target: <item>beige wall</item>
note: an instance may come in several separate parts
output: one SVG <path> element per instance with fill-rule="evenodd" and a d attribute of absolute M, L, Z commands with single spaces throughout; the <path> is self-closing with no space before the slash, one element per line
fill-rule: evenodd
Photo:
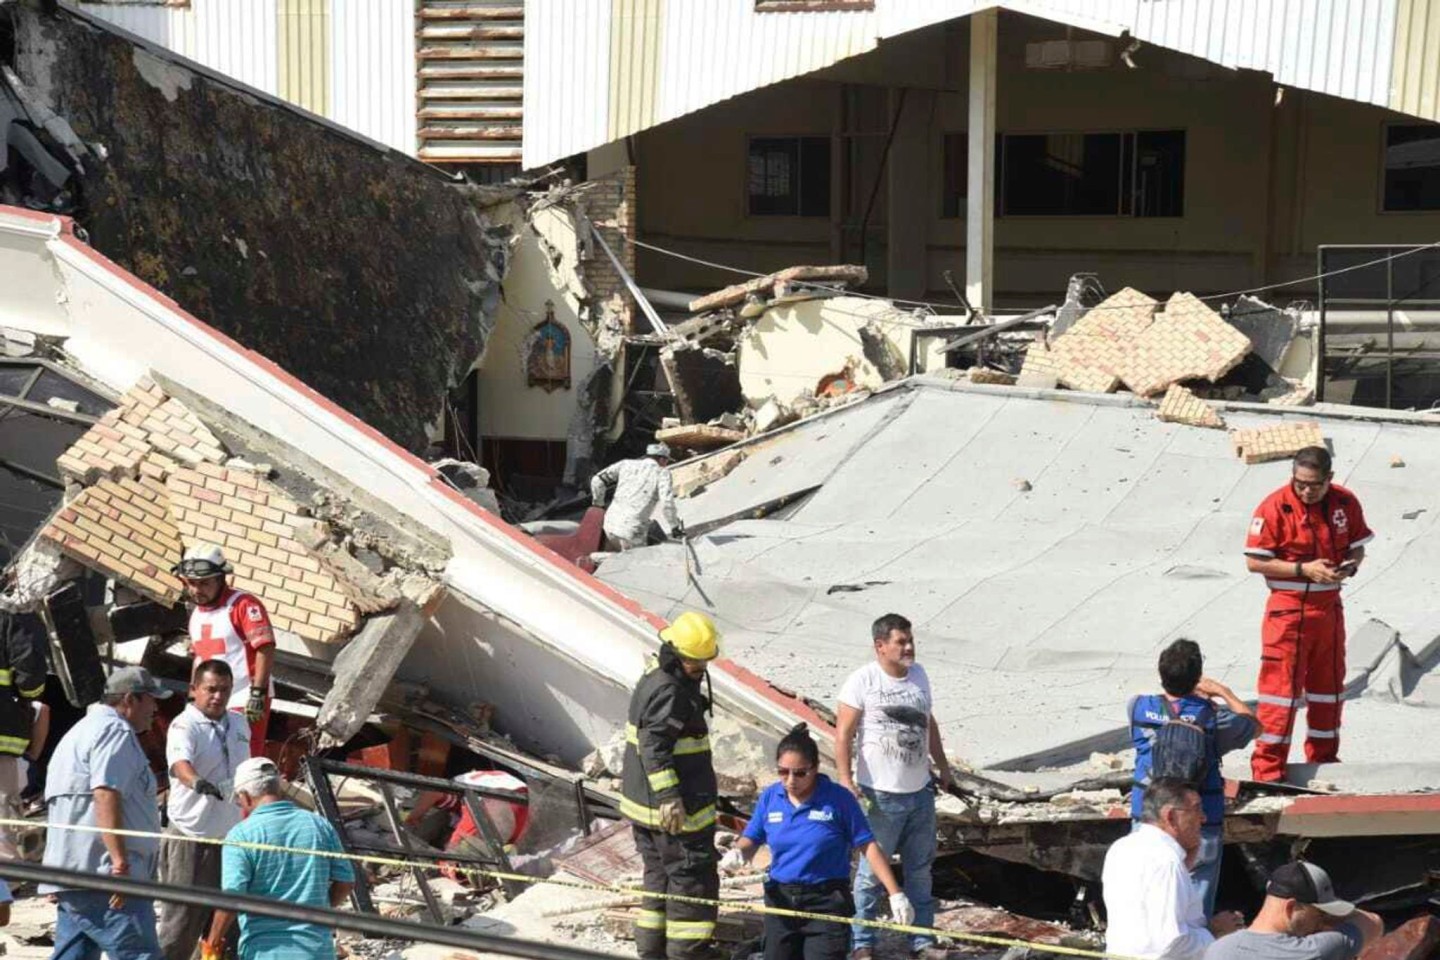
<path fill-rule="evenodd" d="M 1232 70 L 1146 46 L 1135 56 L 1139 67 L 1067 72 L 1026 70 L 1023 61 L 1026 40 L 1064 38 L 1064 27 L 1007 14 L 1001 24 L 998 124 L 1002 132 L 1090 131 L 1181 128 L 1187 132 L 1185 212 L 1181 218 L 1068 217 L 1004 217 L 995 222 L 996 280 L 1000 305 L 1036 304 L 1061 296 L 1070 274 L 1095 270 L 1110 290 L 1129 284 L 1162 296 L 1175 288 L 1215 293 L 1313 273 L 1316 243 L 1432 241 L 1440 232 L 1440 214 L 1380 214 L 1382 125 L 1401 116 L 1376 108 L 1287 89 L 1279 105 L 1269 76 Z M 875 289 L 883 290 L 885 230 L 924 230 L 930 295 L 942 295 L 944 269 L 964 277 L 964 220 L 940 218 L 942 135 L 966 129 L 966 32 L 963 23 L 930 29 L 838 66 L 822 75 L 754 92 L 646 132 L 636 138 L 640 235 L 662 245 L 755 271 L 829 259 L 838 232 L 841 162 L 833 163 L 832 218 L 749 217 L 745 209 L 745 152 L 749 135 L 830 135 L 844 127 L 878 150 L 887 130 L 885 81 L 939 90 L 929 127 L 931 146 L 925 166 L 901 174 L 932 199 L 928 222 L 887 225 L 884 183 L 871 221 L 880 223 L 867 259 Z M 637 267 L 643 284 L 662 288 L 705 289 L 734 279 L 723 274 L 642 251 Z M 851 190 L 850 220 L 857 222 L 874 173 L 866 170 Z M 879 102 L 881 110 L 855 108 Z"/>
<path fill-rule="evenodd" d="M 504 297 L 479 366 L 479 431 L 482 437 L 565 440 L 576 405 L 576 390 L 597 365 L 595 343 L 578 318 L 578 292 L 585 288 L 575 271 L 579 262 L 572 218 L 563 209 L 553 207 L 536 214 L 529 225 L 517 208 L 510 223 L 518 236 L 502 286 Z M 545 319 L 545 301 L 554 301 L 555 318 L 571 335 L 571 388 L 548 391 L 526 383 L 525 342 L 531 330 Z M 553 247 L 566 254 L 554 265 L 541 244 L 542 231 Z"/>
<path fill-rule="evenodd" d="M 759 317 L 738 343 L 738 365 L 741 390 L 752 407 L 757 407 L 772 397 L 784 403 L 814 394 L 821 379 L 849 368 L 852 382 L 861 387 L 876 389 L 886 381 L 880 370 L 866 357 L 859 331 L 868 324 L 883 332 L 898 362 L 909 363 L 911 332 L 919 326 L 914 317 L 884 301 L 851 297 L 837 297 L 802 301 L 771 308 Z M 943 356 L 932 352 L 939 342 L 932 339 L 925 343 L 932 349 L 919 361 L 922 371 L 928 363 L 943 366 Z M 956 316 L 950 320 L 958 325 L 965 318 Z"/>

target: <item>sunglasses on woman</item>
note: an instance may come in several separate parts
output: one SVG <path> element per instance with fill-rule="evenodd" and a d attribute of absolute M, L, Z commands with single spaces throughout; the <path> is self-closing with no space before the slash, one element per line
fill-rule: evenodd
<path fill-rule="evenodd" d="M 777 776 L 783 779 L 790 777 L 801 779 L 807 777 L 813 772 L 813 768 L 807 767 L 795 768 L 777 767 Z"/>

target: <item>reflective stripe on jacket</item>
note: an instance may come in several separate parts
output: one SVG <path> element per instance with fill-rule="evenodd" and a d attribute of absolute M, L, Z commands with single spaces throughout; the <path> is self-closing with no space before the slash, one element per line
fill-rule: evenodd
<path fill-rule="evenodd" d="M 683 832 L 696 832 L 715 823 L 715 804 L 718 790 L 712 760 L 706 715 L 710 703 L 701 690 L 700 682 L 685 675 L 675 652 L 666 644 L 637 684 L 630 703 L 622 776 L 623 790 L 621 813 L 639 825 L 658 828 L 660 803 L 680 797 L 686 814 Z"/>
<path fill-rule="evenodd" d="M 0 693 L 0 755 L 20 756 L 30 745 L 34 716 L 32 703 L 44 694 L 46 684 L 48 635 L 39 616 L 27 613 L 12 613 L 0 611 Z"/>

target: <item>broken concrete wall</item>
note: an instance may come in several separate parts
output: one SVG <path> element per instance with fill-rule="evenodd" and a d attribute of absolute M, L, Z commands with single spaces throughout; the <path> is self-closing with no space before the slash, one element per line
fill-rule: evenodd
<path fill-rule="evenodd" d="M 561 441 L 566 443 L 565 482 L 587 475 L 605 440 L 617 436 L 622 425 L 612 413 L 619 405 L 622 381 L 613 374 L 623 364 L 622 339 L 628 324 L 628 298 L 619 290 L 620 280 L 601 251 L 590 248 L 589 223 L 628 215 L 624 175 L 527 197 L 511 208 L 512 250 L 494 333 L 479 364 L 480 434 L 489 442 Z M 526 366 L 531 334 L 548 315 L 571 335 L 569 384 L 548 389 L 530 384 Z M 632 249 L 615 236 L 607 238 L 617 253 Z"/>
<path fill-rule="evenodd" d="M 727 413 L 735 413 L 743 408 L 745 401 L 733 356 L 718 350 L 688 344 L 682 344 L 662 350 L 660 362 L 673 393 L 677 414 L 684 423 L 704 423 Z"/>
<path fill-rule="evenodd" d="M 25 4 L 4 7 L 16 25 L 16 71 L 37 99 L 61 115 L 97 153 L 78 180 L 76 216 L 96 248 L 246 346 L 266 356 L 408 448 L 425 447 L 425 425 L 483 347 L 499 297 L 498 281 L 506 269 L 503 230 L 492 227 L 484 209 L 496 196 L 454 183 L 432 168 L 335 128 L 284 104 L 180 62 L 160 49 L 140 46 L 82 16 L 62 10 L 49 16 Z"/>
<path fill-rule="evenodd" d="M 757 407 L 772 396 L 783 404 L 815 393 L 822 380 L 848 369 L 850 382 L 857 387 L 871 389 L 908 372 L 911 350 L 911 331 L 923 326 L 917 319 L 887 301 L 850 297 L 798 301 L 769 308 L 739 341 L 738 362 L 741 388 L 748 403 Z"/>

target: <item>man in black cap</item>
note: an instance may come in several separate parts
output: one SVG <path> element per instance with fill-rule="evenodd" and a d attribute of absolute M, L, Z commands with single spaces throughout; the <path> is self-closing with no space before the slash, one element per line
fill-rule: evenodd
<path fill-rule="evenodd" d="M 1295 860 L 1275 870 L 1267 884 L 1265 901 L 1255 919 L 1249 927 L 1217 941 L 1207 949 L 1204 960 L 1351 960 L 1383 933 L 1383 923 L 1377 915 L 1338 898 L 1328 874 L 1317 865 Z"/>

